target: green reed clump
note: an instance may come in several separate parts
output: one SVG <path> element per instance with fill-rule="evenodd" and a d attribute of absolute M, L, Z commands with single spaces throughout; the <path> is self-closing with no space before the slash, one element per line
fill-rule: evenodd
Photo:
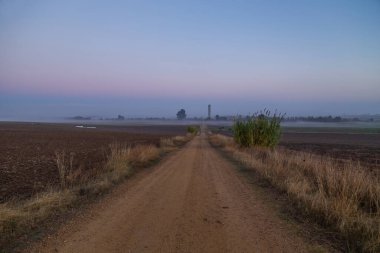
<path fill-rule="evenodd" d="M 280 124 L 284 116 L 285 115 L 274 113 L 272 116 L 269 110 L 264 109 L 264 110 L 254 114 L 254 115 L 246 120 L 236 120 L 233 126 L 234 140 L 242 147 L 249 147 L 254 146 L 269 147 L 271 148 L 277 145 L 279 141 L 281 132 L 280 129 Z"/>

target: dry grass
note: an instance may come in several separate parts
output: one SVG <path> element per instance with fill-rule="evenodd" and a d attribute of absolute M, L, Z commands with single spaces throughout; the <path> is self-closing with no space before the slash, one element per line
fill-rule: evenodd
<path fill-rule="evenodd" d="M 36 196 L 29 200 L 19 203 L 7 203 L 0 205 L 0 245 L 25 232 L 36 227 L 42 220 L 56 212 L 59 212 L 69 207 L 74 201 L 76 197 L 73 191 L 69 190 L 52 191 L 53 190 Z"/>
<path fill-rule="evenodd" d="M 155 146 L 151 145 L 145 145 L 147 146 L 139 145 L 130 150 L 129 148 L 129 156 L 128 158 L 132 165 L 136 166 L 141 167 L 147 166 L 160 157 L 160 149 Z"/>
<path fill-rule="evenodd" d="M 353 251 L 380 252 L 380 180 L 372 175 L 366 168 L 361 167 L 358 163 L 351 162 L 341 163 L 329 158 L 318 156 L 312 154 L 278 149 L 273 150 L 263 149 L 240 149 L 235 146 L 231 138 L 224 136 L 214 135 L 209 137 L 213 145 L 221 147 L 230 152 L 236 160 L 257 171 L 273 185 L 288 194 L 308 216 L 313 217 L 319 223 L 337 229 L 347 240 L 349 249 Z"/>
<path fill-rule="evenodd" d="M 194 135 L 189 133 L 185 136 L 177 136 L 173 137 L 173 143 L 178 146 L 181 146 L 188 142 L 188 141 L 194 137 Z"/>
<path fill-rule="evenodd" d="M 71 152 L 70 153 L 68 159 L 65 151 L 56 151 L 55 154 L 56 159 L 56 163 L 58 171 L 60 181 L 60 185 L 63 189 L 67 187 L 68 185 L 73 183 L 74 177 L 73 162 L 75 153 Z"/>
<path fill-rule="evenodd" d="M 180 136 L 163 140 L 160 148 L 153 145 L 139 145 L 132 147 L 115 143 L 111 144 L 107 162 L 103 169 L 95 172 L 91 172 L 91 175 L 83 173 L 81 170 L 76 170 L 72 167 L 74 154 L 66 155 L 66 152 L 56 152 L 56 160 L 60 181 L 60 186 L 56 189 L 40 194 L 26 201 L 11 202 L 0 204 L 0 250 L 11 242 L 15 238 L 21 235 L 29 232 L 55 213 L 63 212 L 69 207 L 74 205 L 84 198 L 95 196 L 109 190 L 116 184 L 133 174 L 137 169 L 148 166 L 159 159 L 162 154 L 171 151 L 164 148 L 169 145 L 174 149 L 191 139 L 187 137 L 178 137 Z"/>
<path fill-rule="evenodd" d="M 210 142 L 215 146 L 224 148 L 225 149 L 232 150 L 230 149 L 235 149 L 235 145 L 236 146 L 233 140 L 233 138 L 225 136 L 225 135 L 218 134 L 214 134 L 208 133 L 211 134 L 209 137 Z"/>
<path fill-rule="evenodd" d="M 164 152 L 169 152 L 175 150 L 179 147 L 184 145 L 185 144 L 194 137 L 194 134 L 188 134 L 185 136 L 177 136 L 170 138 L 162 138 L 160 141 L 160 149 Z"/>
<path fill-rule="evenodd" d="M 170 147 L 175 147 L 175 145 L 173 141 L 173 138 L 161 138 L 160 141 L 160 146 L 161 148 Z"/>

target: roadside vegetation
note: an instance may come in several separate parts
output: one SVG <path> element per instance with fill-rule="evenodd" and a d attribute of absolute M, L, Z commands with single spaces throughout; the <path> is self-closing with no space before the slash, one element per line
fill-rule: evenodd
<path fill-rule="evenodd" d="M 55 152 L 57 170 L 60 180 L 60 184 L 46 192 L 40 193 L 29 199 L 21 201 L 10 201 L 0 204 L 0 249 L 12 246 L 12 241 L 21 236 L 29 233 L 35 229 L 47 219 L 60 214 L 80 204 L 84 200 L 88 200 L 109 191 L 114 186 L 132 175 L 137 171 L 142 168 L 152 165 L 167 153 L 176 150 L 190 140 L 192 135 L 180 136 L 168 138 L 162 138 L 159 146 L 153 145 L 152 144 L 131 146 L 115 142 L 110 145 L 105 166 L 101 169 L 85 172 L 80 169 L 73 167 L 73 153 L 68 153 L 63 150 Z"/>
<path fill-rule="evenodd" d="M 278 144 L 280 137 L 280 123 L 284 116 L 275 112 L 272 116 L 269 110 L 264 109 L 264 111 L 257 112 L 252 116 L 245 120 L 238 120 L 233 124 L 234 141 L 242 147 L 250 147 L 255 146 L 268 147 L 272 148 Z"/>
<path fill-rule="evenodd" d="M 211 145 L 221 148 L 229 154 L 236 160 L 259 173 L 259 175 L 280 191 L 286 193 L 298 209 L 319 224 L 333 229 L 340 233 L 347 243 L 347 252 L 380 252 L 380 181 L 378 175 L 357 163 L 350 161 L 344 162 L 304 152 L 298 152 L 277 148 L 273 145 L 276 141 L 267 141 L 277 137 L 277 132 L 269 137 L 262 136 L 266 145 L 255 145 L 249 138 L 253 138 L 247 129 L 254 129 L 248 124 L 253 124 L 253 121 L 235 124 L 234 129 L 237 136 L 233 138 L 222 135 L 216 134 L 210 136 Z"/>
<path fill-rule="evenodd" d="M 195 126 L 188 126 L 187 128 L 187 132 L 190 134 L 195 135 L 199 132 L 199 127 Z"/>

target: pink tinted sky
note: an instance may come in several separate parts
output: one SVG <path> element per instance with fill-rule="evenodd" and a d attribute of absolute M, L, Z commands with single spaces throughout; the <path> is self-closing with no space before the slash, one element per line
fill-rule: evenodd
<path fill-rule="evenodd" d="M 307 112 L 314 113 L 319 104 L 330 104 L 334 113 L 366 112 L 377 113 L 376 105 L 380 104 L 380 3 L 376 1 L 361 2 L 331 1 L 306 2 L 302 1 L 287 2 L 279 1 L 191 1 L 187 2 L 171 1 L 115 1 L 111 3 L 100 1 L 4 1 L 0 2 L 0 95 L 7 96 L 7 104 L 3 103 L 8 109 L 25 97 L 58 97 L 67 98 L 84 97 L 131 98 L 139 106 L 151 99 L 151 104 L 155 101 L 185 101 L 191 108 L 191 102 L 225 101 L 223 113 L 239 112 L 246 113 L 267 102 L 267 106 L 282 106 L 291 113 Z M 341 111 L 337 111 L 333 103 L 338 103 Z M 235 107 L 237 101 L 245 106 Z M 161 107 L 161 102 L 151 106 Z M 63 112 L 65 103 L 61 102 Z M 30 99 L 36 103 L 40 100 Z"/>

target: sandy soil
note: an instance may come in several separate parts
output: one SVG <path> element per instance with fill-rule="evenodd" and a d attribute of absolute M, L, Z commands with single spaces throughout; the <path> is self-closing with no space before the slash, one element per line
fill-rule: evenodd
<path fill-rule="evenodd" d="M 128 181 L 122 185 L 109 197 L 97 204 L 82 216 L 75 219 L 58 231 L 56 235 L 46 239 L 34 248 L 32 252 L 223 252 L 309 252 L 305 242 L 296 234 L 295 230 L 289 229 L 289 223 L 282 221 L 253 189 L 235 167 L 209 145 L 205 136 L 201 134 L 189 143 L 181 150 L 166 159 L 144 175 Z"/>

